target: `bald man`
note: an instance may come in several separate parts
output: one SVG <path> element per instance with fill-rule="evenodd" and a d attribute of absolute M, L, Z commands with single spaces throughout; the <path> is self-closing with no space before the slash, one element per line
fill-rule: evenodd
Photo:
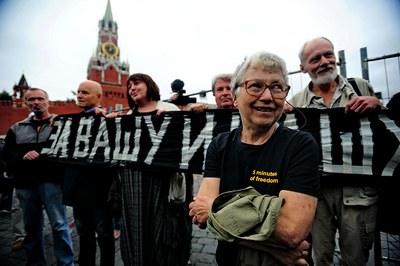
<path fill-rule="evenodd" d="M 80 84 L 78 88 L 76 96 L 77 96 L 77 103 L 79 107 L 83 109 L 86 113 L 90 112 L 94 112 L 97 114 L 101 113 L 105 115 L 105 110 L 99 108 L 100 106 L 101 101 L 102 97 L 102 89 L 101 85 L 97 82 L 91 80 L 87 80 L 80 83 Z"/>
<path fill-rule="evenodd" d="M 95 234 L 97 233 L 97 240 L 100 250 L 100 265 L 105 266 L 114 265 L 115 253 L 115 245 L 113 233 L 113 222 L 111 210 L 108 206 L 107 201 L 109 192 L 113 178 L 117 176 L 117 170 L 109 167 L 93 166 L 89 164 L 87 165 L 69 165 L 66 170 L 64 181 L 64 203 L 73 207 L 73 212 L 76 226 L 79 237 L 79 265 L 95 265 L 96 257 L 96 238 Z M 94 115 L 104 115 L 106 111 L 100 108 L 100 104 L 102 97 L 102 88 L 100 84 L 94 81 L 88 80 L 81 82 L 77 91 L 77 103 L 79 107 L 83 109 L 82 116 L 87 116 L 88 112 Z"/>

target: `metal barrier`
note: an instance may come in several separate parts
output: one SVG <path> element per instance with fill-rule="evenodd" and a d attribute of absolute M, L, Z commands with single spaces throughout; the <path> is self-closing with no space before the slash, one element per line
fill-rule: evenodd
<path fill-rule="evenodd" d="M 400 85 L 397 81 L 395 84 L 397 83 L 398 88 L 394 90 L 393 91 L 390 89 L 389 78 L 389 72 L 387 64 L 388 64 L 388 59 L 395 58 L 397 58 L 397 62 L 398 70 L 397 77 L 399 77 L 400 75 L 400 53 L 396 53 L 388 55 L 380 56 L 381 57 L 368 58 L 367 53 L 367 49 L 368 48 L 364 47 L 360 49 L 361 62 L 362 72 L 362 77 L 367 80 L 370 80 L 369 62 L 378 61 L 384 60 L 383 61 L 384 67 L 384 71 L 386 86 L 386 97 L 382 97 L 382 99 L 388 101 L 396 92 L 400 92 Z M 393 70 L 395 69 L 391 69 L 393 73 L 392 74 L 392 75 L 396 75 L 395 74 Z M 392 94 L 391 91 L 393 92 Z"/>

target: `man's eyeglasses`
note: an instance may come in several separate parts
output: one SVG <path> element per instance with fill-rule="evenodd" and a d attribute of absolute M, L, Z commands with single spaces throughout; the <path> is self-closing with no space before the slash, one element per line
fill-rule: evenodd
<path fill-rule="evenodd" d="M 280 99 L 282 99 L 286 97 L 290 88 L 290 86 L 286 84 L 278 83 L 278 82 L 270 84 L 266 84 L 264 81 L 258 80 L 247 80 L 239 84 L 239 87 L 243 86 L 244 84 L 246 92 L 250 95 L 255 96 L 261 96 L 267 88 L 269 89 L 271 94 L 273 98 Z"/>

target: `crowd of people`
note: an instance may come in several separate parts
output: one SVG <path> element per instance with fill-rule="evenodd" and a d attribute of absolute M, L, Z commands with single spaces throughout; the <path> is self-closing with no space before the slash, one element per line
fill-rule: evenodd
<path fill-rule="evenodd" d="M 54 242 L 54 254 L 58 265 L 96 266 L 96 245 L 100 251 L 100 266 L 115 265 L 115 241 L 121 229 L 121 256 L 125 265 L 187 265 L 190 257 L 192 230 L 192 223 L 213 232 L 218 240 L 216 258 L 218 265 L 333 265 L 337 233 L 342 265 L 366 265 L 373 244 L 379 196 L 378 188 L 370 184 L 347 182 L 346 176 L 321 172 L 320 152 L 316 141 L 310 133 L 289 128 L 279 121 L 283 115 L 300 108 L 329 109 L 343 107 L 346 113 L 370 113 L 384 108 L 368 81 L 358 78 L 351 82 L 337 72 L 335 51 L 332 42 L 323 36 L 305 42 L 299 54 L 301 72 L 309 74 L 311 81 L 305 88 L 289 99 L 288 71 L 284 60 L 276 54 L 262 51 L 247 56 L 235 69 L 234 73 L 216 75 L 212 80 L 211 87 L 218 109 L 234 109 L 239 111 L 241 122 L 239 127 L 214 138 L 208 148 L 204 162 L 204 172 L 198 194 L 192 195 L 193 173 L 164 169 L 152 169 L 129 166 L 119 167 L 47 163 L 40 154 L 51 132 L 56 115 L 49 112 L 49 97 L 45 89 L 29 88 L 23 97 L 31 115 L 25 119 L 14 124 L 7 133 L 2 153 L 4 165 L 0 196 L 7 191 L 14 191 L 14 209 L 22 214 L 11 221 L 16 229 L 15 242 L 25 249 L 27 256 L 27 265 L 46 265 L 46 253 L 43 232 L 44 220 L 43 209 L 49 218 Z M 131 117 L 146 114 L 161 116 L 170 111 L 185 111 L 204 112 L 209 108 L 207 104 L 193 103 L 183 108 L 161 100 L 160 89 L 151 76 L 141 73 L 129 75 L 126 93 L 130 111 L 108 113 L 101 105 L 103 92 L 99 82 L 87 80 L 79 84 L 76 95 L 77 105 L 83 110 L 78 114 L 83 117 L 97 115 L 111 119 L 122 116 Z M 79 260 L 74 262 L 74 252 L 66 211 L 67 206 L 72 207 L 74 221 L 79 237 Z M 117 214 L 109 207 L 111 184 L 118 184 L 116 193 L 120 195 L 121 207 Z M 244 238 L 237 232 L 250 231 Z"/>

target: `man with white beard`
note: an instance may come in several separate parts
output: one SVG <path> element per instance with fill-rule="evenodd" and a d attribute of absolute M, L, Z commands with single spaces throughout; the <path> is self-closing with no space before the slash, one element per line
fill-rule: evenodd
<path fill-rule="evenodd" d="M 333 265 L 335 246 L 336 231 L 339 231 L 339 243 L 343 265 L 366 265 L 369 255 L 369 251 L 372 247 L 376 220 L 378 192 L 376 188 L 353 182 L 358 178 L 347 175 L 321 173 L 321 198 L 318 204 L 315 218 L 312 229 L 312 252 L 315 265 Z M 372 87 L 366 79 L 354 78 L 352 82 L 337 73 L 336 60 L 333 43 L 325 37 L 319 37 L 305 43 L 302 47 L 299 54 L 301 71 L 308 74 L 312 80 L 303 90 L 296 94 L 288 101 L 292 106 L 286 105 L 285 110 L 290 112 L 294 107 L 323 109 L 343 107 L 346 113 L 367 113 L 383 107 L 375 95 Z"/>

